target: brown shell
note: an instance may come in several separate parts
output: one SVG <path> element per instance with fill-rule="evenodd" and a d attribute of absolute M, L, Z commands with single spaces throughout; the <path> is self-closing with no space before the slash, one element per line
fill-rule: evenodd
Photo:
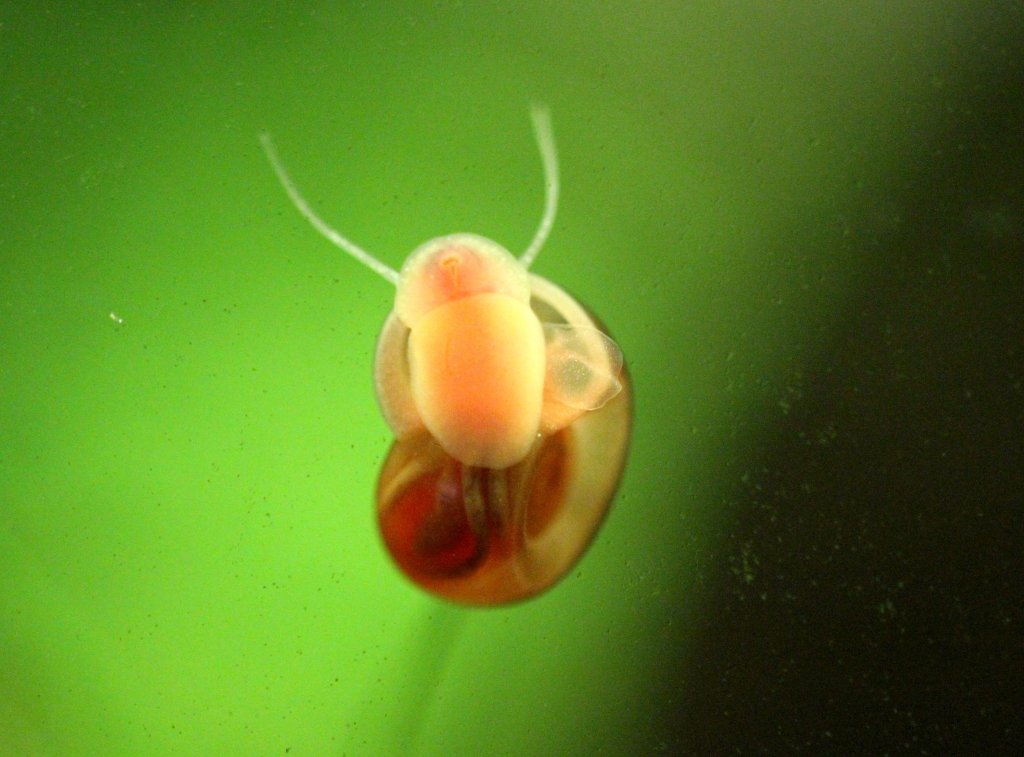
<path fill-rule="evenodd" d="M 507 469 L 496 470 L 466 466 L 446 454 L 428 434 L 422 432 L 393 443 L 381 472 L 377 490 L 377 514 L 383 542 L 400 569 L 417 585 L 448 600 L 475 605 L 496 605 L 530 598 L 550 587 L 568 572 L 591 543 L 608 510 L 625 466 L 632 418 L 632 386 L 624 367 L 619 376 L 623 390 L 601 408 L 583 414 L 565 428 L 540 438 L 523 461 Z"/>

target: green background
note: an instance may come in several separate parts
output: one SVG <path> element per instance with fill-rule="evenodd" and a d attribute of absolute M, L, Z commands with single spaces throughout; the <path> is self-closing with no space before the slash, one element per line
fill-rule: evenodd
<path fill-rule="evenodd" d="M 0 3 L 0 754 L 637 754 L 666 752 L 936 750 L 961 742 L 998 749 L 1022 734 L 1013 688 L 1021 683 L 1022 426 L 1021 293 L 1024 286 L 1024 17 L 1019 3 L 917 2 L 896 3 L 212 3 L 176 4 Z M 257 132 L 269 129 L 298 184 L 329 221 L 395 267 L 422 240 L 453 231 L 475 231 L 520 251 L 530 240 L 542 206 L 541 172 L 527 113 L 531 100 L 550 105 L 563 168 L 563 203 L 552 237 L 533 270 L 571 290 L 607 323 L 630 363 L 636 395 L 634 446 L 619 498 L 595 545 L 565 581 L 539 599 L 503 610 L 465 610 L 415 590 L 391 566 L 374 529 L 372 487 L 391 438 L 376 408 L 370 374 L 375 335 L 391 305 L 392 288 L 321 240 L 291 208 L 259 148 Z"/>

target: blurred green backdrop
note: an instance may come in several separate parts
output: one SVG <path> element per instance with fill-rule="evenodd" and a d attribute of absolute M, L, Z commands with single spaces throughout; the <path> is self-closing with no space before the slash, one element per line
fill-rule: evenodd
<path fill-rule="evenodd" d="M 921 2 L 900 3 L 196 3 L 192 4 L 0 3 L 0 754 L 611 754 L 803 750 L 939 750 L 958 742 L 1000 748 L 1021 734 L 1012 692 L 1020 683 L 1022 448 L 1021 304 L 1024 225 L 1024 19 L 1019 3 Z M 430 236 L 473 230 L 518 251 L 529 241 L 540 213 L 543 186 L 526 110 L 533 99 L 550 104 L 563 167 L 563 205 L 551 239 L 534 270 L 571 290 L 600 315 L 624 349 L 636 386 L 632 459 L 615 507 L 596 544 L 565 582 L 535 601 L 501 610 L 467 610 L 439 602 L 409 586 L 387 560 L 375 532 L 371 494 L 390 436 L 376 409 L 369 373 L 376 334 L 391 304 L 391 288 L 320 239 L 291 208 L 258 147 L 257 132 L 269 129 L 297 182 L 326 219 L 393 265 Z"/>

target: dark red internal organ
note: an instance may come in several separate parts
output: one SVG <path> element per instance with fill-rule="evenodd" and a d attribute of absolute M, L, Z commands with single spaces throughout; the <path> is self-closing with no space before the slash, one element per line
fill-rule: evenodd
<path fill-rule="evenodd" d="M 412 576 L 453 577 L 464 574 L 478 564 L 486 552 L 487 534 L 474 529 L 470 521 L 461 482 L 463 465 L 450 458 L 441 469 L 429 471 L 411 481 L 380 515 L 381 532 L 392 555 L 403 571 Z"/>
<path fill-rule="evenodd" d="M 382 472 L 378 495 L 378 516 L 382 537 L 395 562 L 410 579 L 431 591 L 461 601 L 488 605 L 530 596 L 550 584 L 557 576 L 545 577 L 543 585 L 531 585 L 529 545 L 555 521 L 564 498 L 570 462 L 570 435 L 565 431 L 540 440 L 525 460 L 509 469 L 495 470 L 467 467 L 447 455 L 429 436 L 395 443 Z"/>

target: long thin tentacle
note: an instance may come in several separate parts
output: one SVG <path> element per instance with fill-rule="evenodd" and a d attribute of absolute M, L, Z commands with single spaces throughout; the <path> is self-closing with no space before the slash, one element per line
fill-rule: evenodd
<path fill-rule="evenodd" d="M 541 154 L 545 178 L 545 202 L 543 215 L 538 228 L 530 244 L 518 259 L 528 269 L 539 253 L 548 237 L 556 216 L 559 193 L 559 171 L 557 153 L 549 111 L 545 105 L 535 104 L 531 108 L 531 116 L 536 140 Z"/>
<path fill-rule="evenodd" d="M 335 245 L 393 284 L 397 284 L 399 276 L 397 271 L 383 263 L 374 256 L 351 241 L 330 226 L 315 213 L 298 190 L 279 158 L 269 133 L 261 133 L 260 140 L 263 148 L 280 182 L 299 212 L 326 238 Z"/>

